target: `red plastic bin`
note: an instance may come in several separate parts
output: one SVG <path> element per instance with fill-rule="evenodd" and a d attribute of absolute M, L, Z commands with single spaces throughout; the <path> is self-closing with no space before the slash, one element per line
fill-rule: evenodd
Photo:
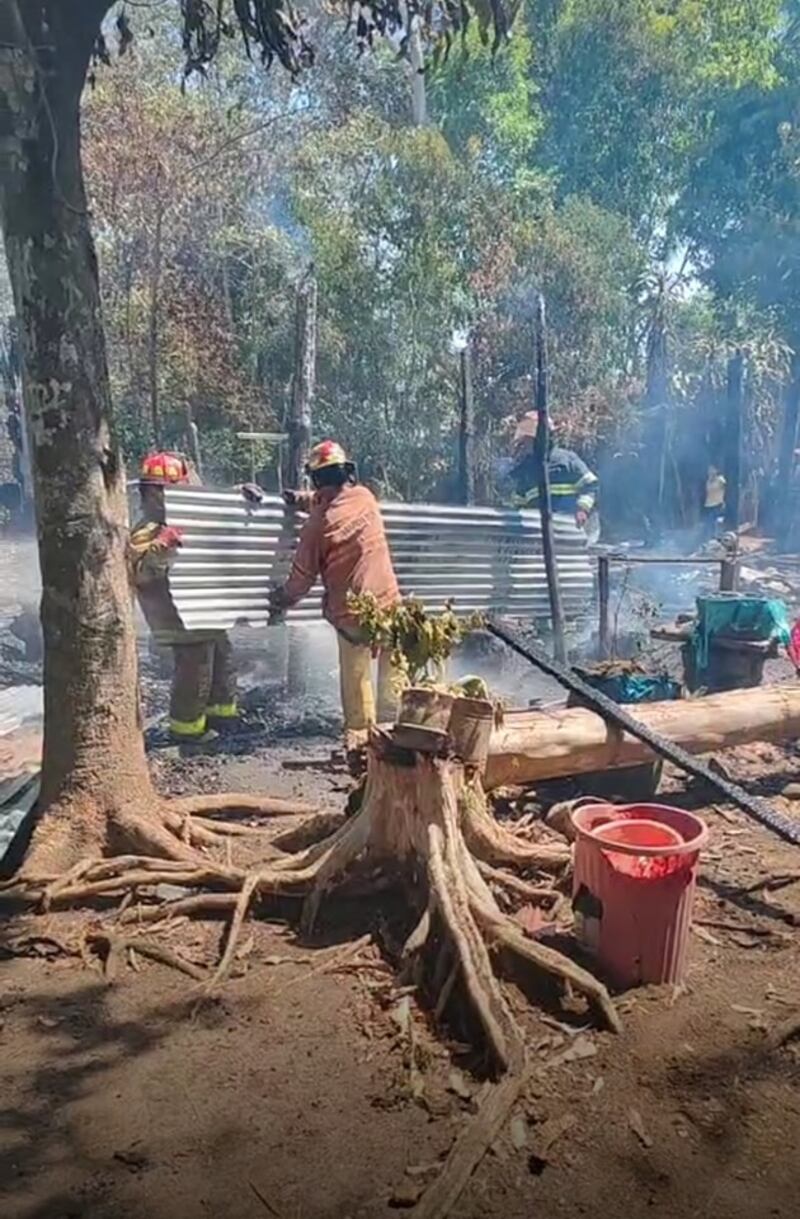
<path fill-rule="evenodd" d="M 653 804 L 615 806 L 598 802 L 579 808 L 571 815 L 576 834 L 573 893 L 577 937 L 612 981 L 622 988 L 648 983 L 680 983 L 685 975 L 699 854 L 708 837 L 708 830 L 701 818 L 679 809 Z"/>

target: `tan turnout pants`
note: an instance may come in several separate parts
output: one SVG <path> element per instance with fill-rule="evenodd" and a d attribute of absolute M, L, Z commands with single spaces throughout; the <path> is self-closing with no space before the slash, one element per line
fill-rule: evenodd
<path fill-rule="evenodd" d="M 373 657 L 371 647 L 353 643 L 337 631 L 339 650 L 341 698 L 345 731 L 356 731 L 365 730 L 377 722 L 393 721 L 396 713 L 397 698 L 392 685 L 393 669 L 389 652 L 381 651 L 377 659 L 377 701 L 373 680 Z"/>

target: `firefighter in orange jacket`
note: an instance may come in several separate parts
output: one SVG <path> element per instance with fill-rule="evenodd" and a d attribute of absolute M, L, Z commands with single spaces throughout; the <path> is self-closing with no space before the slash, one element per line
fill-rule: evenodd
<path fill-rule="evenodd" d="M 291 572 L 285 584 L 270 593 L 271 606 L 277 614 L 300 601 L 320 578 L 324 587 L 323 614 L 336 630 L 339 649 L 341 696 L 346 740 L 353 741 L 378 719 L 393 718 L 396 702 L 389 653 L 384 651 L 378 655 L 377 706 L 372 681 L 373 652 L 348 604 L 348 594 L 372 593 L 381 609 L 399 603 L 400 596 L 378 503 L 367 488 L 357 483 L 354 466 L 338 443 L 328 439 L 312 448 L 306 467 L 314 489 L 313 493 L 289 491 L 284 494 L 287 502 L 310 513 L 302 529 Z"/>
<path fill-rule="evenodd" d="M 181 531 L 165 525 L 164 487 L 186 485 L 192 481 L 187 463 L 181 456 L 166 451 L 148 455 L 141 466 L 140 491 L 143 517 L 130 532 L 129 555 L 132 580 L 141 609 L 156 642 L 172 649 L 174 665 L 170 702 L 169 724 L 171 736 L 178 742 L 198 742 L 211 737 L 210 728 L 229 723 L 237 718 L 236 676 L 231 643 L 225 630 L 187 630 L 183 625 L 170 591 L 168 574 L 181 546 Z"/>

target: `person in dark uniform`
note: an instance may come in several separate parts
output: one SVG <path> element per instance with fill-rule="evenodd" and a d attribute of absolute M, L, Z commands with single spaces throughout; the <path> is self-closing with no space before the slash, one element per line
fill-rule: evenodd
<path fill-rule="evenodd" d="M 572 515 L 579 527 L 583 528 L 590 540 L 595 541 L 599 535 L 599 521 L 597 515 L 598 479 L 578 454 L 559 445 L 551 436 L 548 466 L 552 512 Z M 513 488 L 512 505 L 521 508 L 537 508 L 539 504 L 540 461 L 535 442 L 538 426 L 537 412 L 528 412 L 518 421 L 513 440 L 512 464 L 507 474 Z"/>

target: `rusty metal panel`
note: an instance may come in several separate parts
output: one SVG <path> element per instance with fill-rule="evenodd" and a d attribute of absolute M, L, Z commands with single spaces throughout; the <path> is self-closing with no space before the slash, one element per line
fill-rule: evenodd
<path fill-rule="evenodd" d="M 534 512 L 421 504 L 381 503 L 381 508 L 398 580 L 403 594 L 419 596 L 430 610 L 439 610 L 450 600 L 458 612 L 488 609 L 546 621 L 549 611 L 539 516 Z M 262 626 L 268 619 L 268 589 L 286 578 L 304 517 L 286 508 L 278 496 L 267 496 L 261 506 L 248 505 L 238 492 L 193 488 L 169 488 L 165 494 L 168 524 L 183 530 L 183 545 L 170 576 L 171 589 L 184 625 L 190 629 L 229 628 L 238 623 Z M 593 595 L 593 573 L 584 536 L 570 516 L 554 517 L 554 532 L 565 611 L 573 619 L 586 610 Z M 307 621 L 321 618 L 321 589 L 316 586 L 304 601 L 289 613 L 289 621 Z"/>

